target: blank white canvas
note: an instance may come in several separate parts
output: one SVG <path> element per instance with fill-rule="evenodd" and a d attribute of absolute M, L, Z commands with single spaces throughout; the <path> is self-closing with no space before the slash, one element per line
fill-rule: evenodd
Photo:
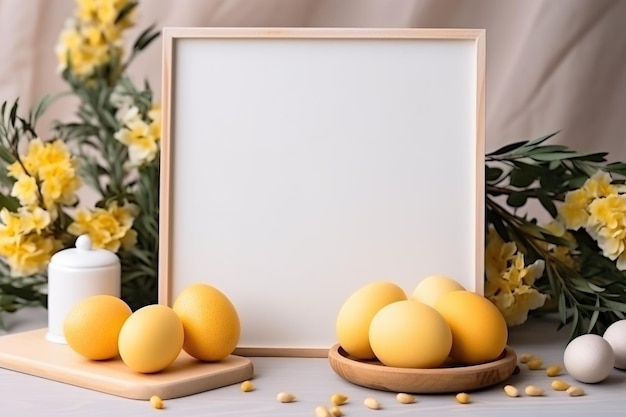
<path fill-rule="evenodd" d="M 482 167 L 482 155 L 477 155 L 477 54 L 475 40 L 381 39 L 208 38 L 175 40 L 173 53 L 171 111 L 172 119 L 171 144 L 169 280 L 171 303 L 184 287 L 195 282 L 205 282 L 223 291 L 236 306 L 243 327 L 239 347 L 328 348 L 337 342 L 334 330 L 336 316 L 345 299 L 365 284 L 379 280 L 394 281 L 410 294 L 421 279 L 434 273 L 451 276 L 473 291 L 482 279 L 476 257 L 477 219 L 477 164 Z"/>

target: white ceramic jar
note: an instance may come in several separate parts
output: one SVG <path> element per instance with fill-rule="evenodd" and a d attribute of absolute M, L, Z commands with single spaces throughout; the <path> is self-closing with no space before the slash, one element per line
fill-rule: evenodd
<path fill-rule="evenodd" d="M 66 343 L 63 331 L 63 323 L 69 310 L 80 301 L 90 296 L 104 294 L 120 297 L 121 287 L 121 268 L 119 259 L 113 252 L 99 249 L 92 249 L 91 239 L 86 235 L 82 235 L 76 240 L 75 247 L 61 251 L 52 256 L 48 268 L 48 330 L 45 337 L 49 341 L 62 344 Z"/>

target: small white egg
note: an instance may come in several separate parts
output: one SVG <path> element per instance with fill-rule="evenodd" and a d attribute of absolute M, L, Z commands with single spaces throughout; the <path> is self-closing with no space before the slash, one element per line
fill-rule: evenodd
<path fill-rule="evenodd" d="M 566 346 L 563 359 L 564 365 L 568 373 L 575 379 L 584 383 L 595 383 L 600 382 L 607 378 L 614 366 L 615 360 L 615 355 L 611 346 L 608 341 L 601 336 L 593 334 L 585 334 L 575 338 Z"/>
<path fill-rule="evenodd" d="M 607 340 L 613 349 L 615 356 L 615 367 L 619 369 L 626 369 L 626 319 L 614 322 L 607 328 L 603 336 L 605 340 Z"/>

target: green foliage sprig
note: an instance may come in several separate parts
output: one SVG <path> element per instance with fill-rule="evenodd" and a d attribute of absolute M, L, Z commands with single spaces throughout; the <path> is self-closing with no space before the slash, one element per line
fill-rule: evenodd
<path fill-rule="evenodd" d="M 569 231 L 573 239 L 564 238 L 539 225 L 535 217 L 530 216 L 527 203 L 534 201 L 553 219 L 559 219 L 557 204 L 564 201 L 566 193 L 578 189 L 598 170 L 613 174 L 616 183 L 623 183 L 626 175 L 626 164 L 618 162 L 608 163 L 606 159 L 607 153 L 580 153 L 561 145 L 549 145 L 545 143 L 557 133 L 532 140 L 510 144 L 486 155 L 486 223 L 493 226 L 503 240 L 515 242 L 518 248 L 531 262 L 538 259 L 545 260 L 545 275 L 536 282 L 536 288 L 550 297 L 546 307 L 537 313 L 553 310 L 557 312 L 562 326 L 571 325 L 571 337 L 590 332 L 601 334 L 612 323 L 626 316 L 626 273 L 617 269 L 615 262 L 603 256 L 595 240 L 583 229 Z M 549 248 L 565 247 L 574 262 L 570 265 Z"/>

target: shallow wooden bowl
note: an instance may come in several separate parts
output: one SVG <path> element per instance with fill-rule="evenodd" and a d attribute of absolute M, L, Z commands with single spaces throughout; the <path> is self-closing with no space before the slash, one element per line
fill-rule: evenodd
<path fill-rule="evenodd" d="M 517 359 L 515 352 L 511 347 L 507 346 L 499 358 L 494 361 L 480 365 L 462 366 L 447 362 L 442 368 L 428 369 L 423 369 L 388 367 L 375 360 L 369 361 L 356 360 L 350 357 L 338 344 L 329 349 L 328 358 L 332 369 L 340 376 L 350 382 L 362 386 L 385 391 L 415 393 L 455 393 L 480 389 L 502 382 L 509 378 L 515 370 Z"/>

